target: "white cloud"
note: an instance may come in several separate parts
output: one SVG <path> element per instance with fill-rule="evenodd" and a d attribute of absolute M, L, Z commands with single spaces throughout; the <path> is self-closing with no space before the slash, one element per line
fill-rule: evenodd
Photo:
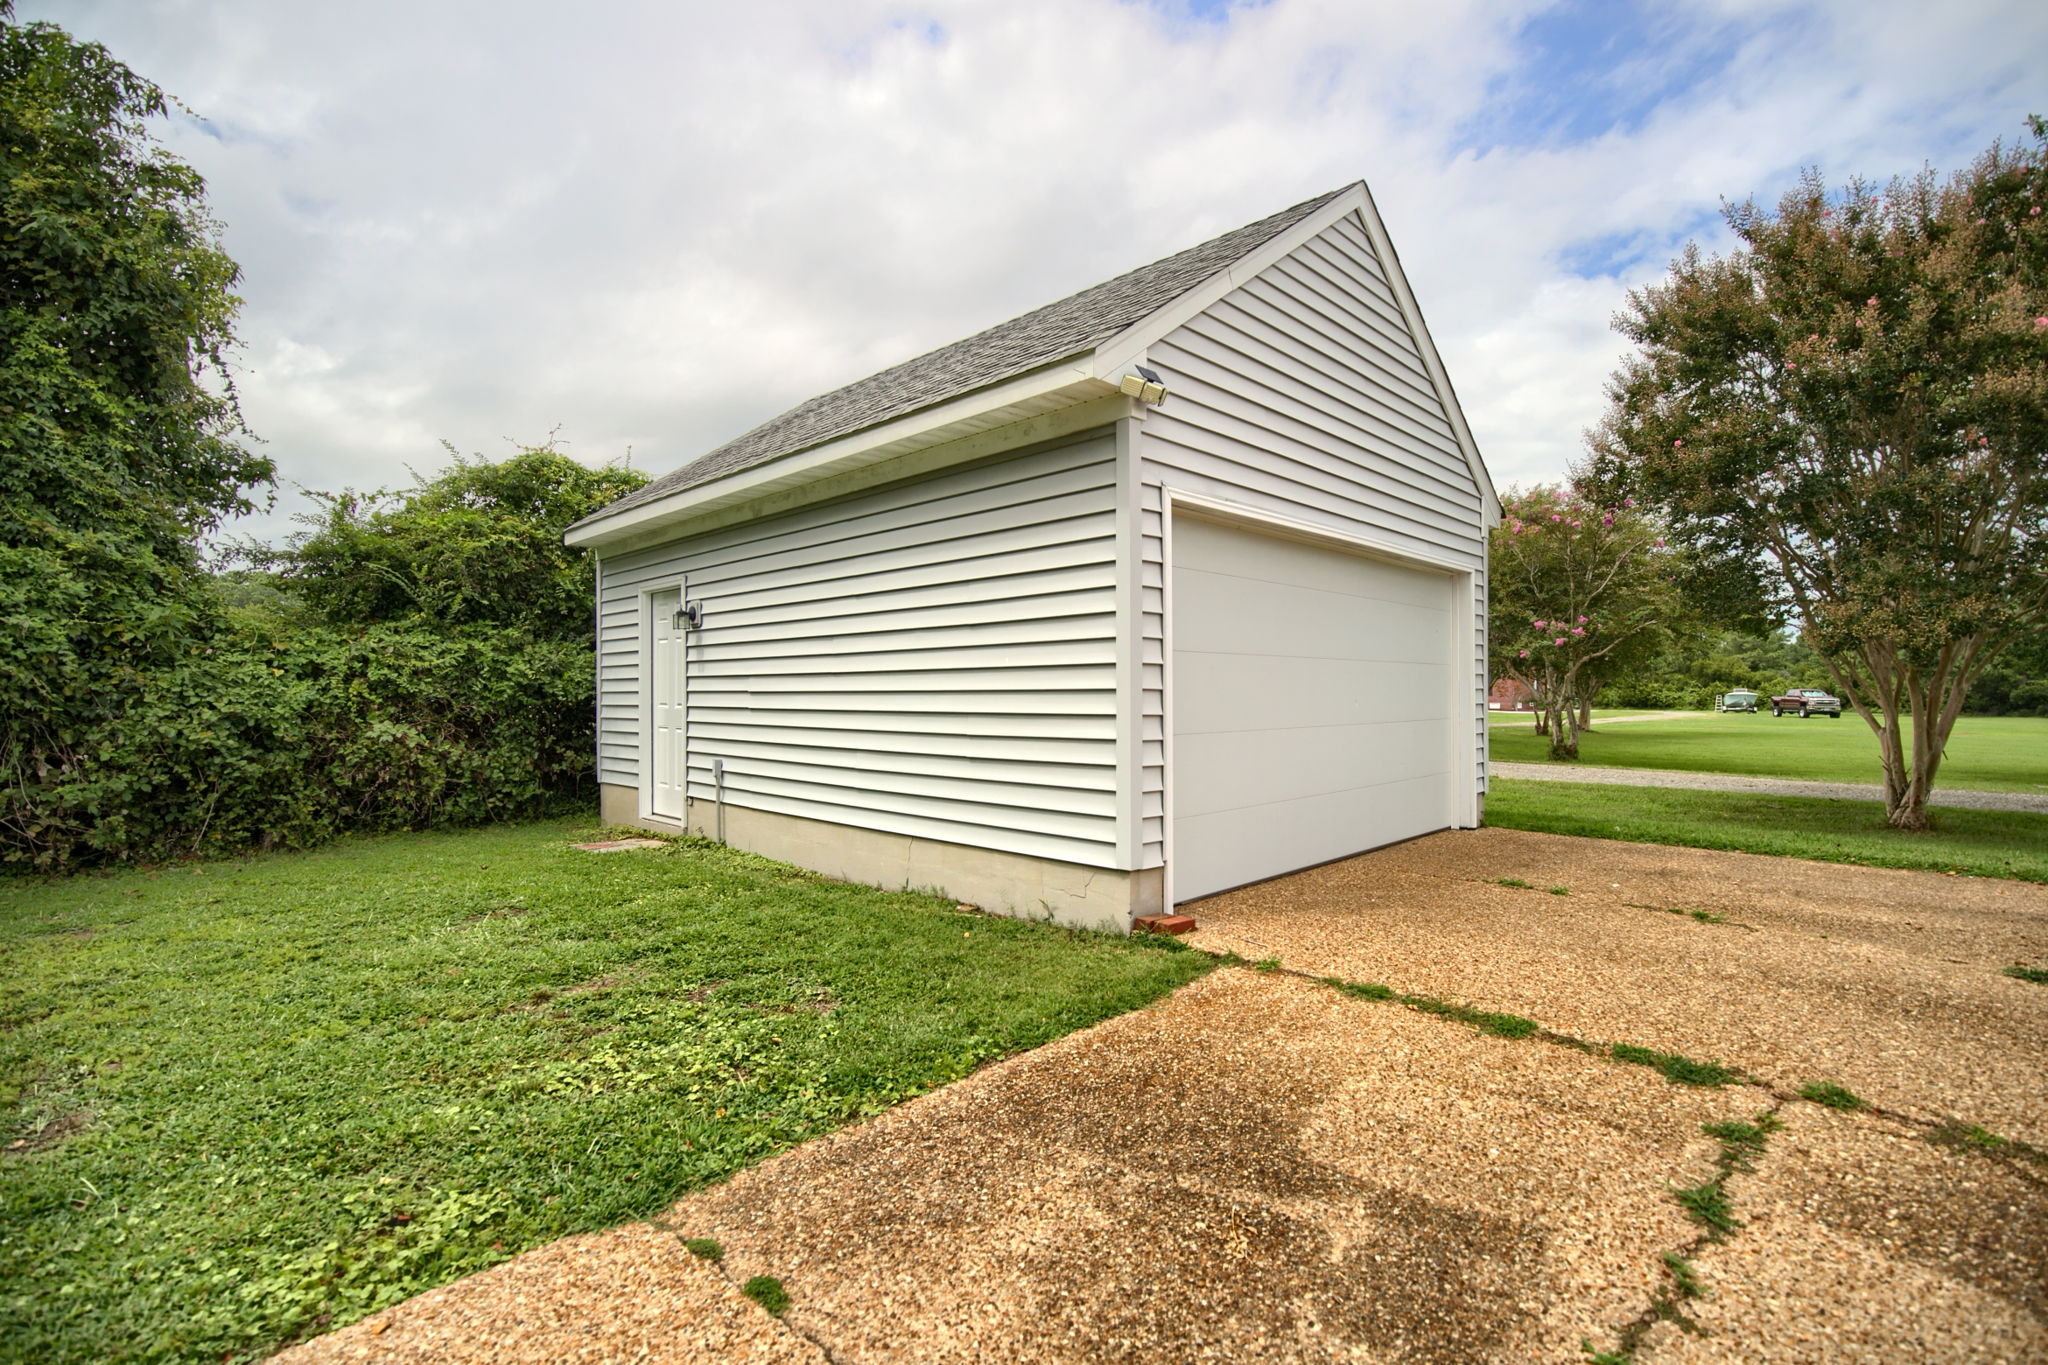
<path fill-rule="evenodd" d="M 296 6 L 225 0 L 152 5 L 75 0 L 19 7 L 101 41 L 210 122 L 171 126 L 166 139 L 206 174 L 231 252 L 245 267 L 241 392 L 287 486 L 388 485 L 439 462 L 438 439 L 490 452 L 560 427 L 574 454 L 669 469 L 799 399 L 1352 179 L 1369 179 L 1499 482 L 1557 477 L 1601 407 L 1600 384 L 1621 349 L 1606 325 L 1629 285 L 1653 279 L 1688 232 L 1715 240 L 1718 197 L 1775 197 L 1808 162 L 1840 175 L 1957 165 L 1997 135 L 2016 135 L 2048 56 L 2048 15 L 2032 5 L 1771 4 L 1718 0 L 1644 11 L 1640 48 L 1598 70 L 1537 50 L 1524 19 L 1570 20 L 1553 5 L 1273 0 L 1212 24 L 1117 0 L 758 3 L 743 7 L 658 3 Z M 1571 111 L 1573 133 L 1529 122 L 1536 107 Z"/>

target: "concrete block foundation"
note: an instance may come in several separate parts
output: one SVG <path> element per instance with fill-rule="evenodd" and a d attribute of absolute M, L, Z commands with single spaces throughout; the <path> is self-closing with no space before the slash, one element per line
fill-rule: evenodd
<path fill-rule="evenodd" d="M 926 839 L 750 809 L 728 802 L 724 812 L 724 838 L 729 845 L 836 877 L 890 889 L 929 890 L 995 913 L 1052 921 L 1066 926 L 1125 933 L 1136 915 L 1163 912 L 1163 870 L 1120 871 Z M 637 789 L 607 783 L 601 787 L 601 815 L 606 824 L 717 838 L 720 820 L 716 802 L 690 800 L 684 822 L 640 815 Z"/>

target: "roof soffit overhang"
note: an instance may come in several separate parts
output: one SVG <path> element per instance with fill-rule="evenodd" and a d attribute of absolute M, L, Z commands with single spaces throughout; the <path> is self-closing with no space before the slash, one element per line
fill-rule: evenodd
<path fill-rule="evenodd" d="M 631 548 L 746 506 L 787 499 L 795 491 L 885 465 L 895 470 L 927 452 L 940 457 L 933 467 L 979 458 L 1001 444 L 1024 444 L 1068 434 L 1076 423 L 1104 425 L 1129 412 L 1131 405 L 1112 384 L 1095 377 L 1085 353 L 757 466 L 629 508 L 616 515 L 571 528 L 564 538 L 567 545 L 607 550 Z"/>

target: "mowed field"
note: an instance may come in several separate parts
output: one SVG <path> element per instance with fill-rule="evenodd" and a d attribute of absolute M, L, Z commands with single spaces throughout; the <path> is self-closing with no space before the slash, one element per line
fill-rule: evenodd
<path fill-rule="evenodd" d="M 1580 756 L 1585 765 L 1694 771 L 1834 782 L 1880 783 L 1882 779 L 1877 738 L 1857 715 L 1846 714 L 1841 719 L 1774 717 L 1766 710 L 1755 715 L 1702 713 L 1680 718 L 1629 721 L 1603 727 L 1596 712 L 1595 729 L 1581 735 Z M 1964 716 L 1956 722 L 1935 782 L 1946 789 L 2048 793 L 2048 718 Z M 1517 718 L 1491 726 L 1491 757 L 1499 762 L 1543 762 L 1548 758 L 1548 739 L 1537 736 L 1527 721 Z"/>

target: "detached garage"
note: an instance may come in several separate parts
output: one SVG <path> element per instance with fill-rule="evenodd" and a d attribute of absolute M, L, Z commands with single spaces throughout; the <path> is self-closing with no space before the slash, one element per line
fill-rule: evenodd
<path fill-rule="evenodd" d="M 1439 829 L 1476 825 L 1485 784 L 1485 550 L 1499 504 L 1369 195 L 1356 183 L 800 405 L 580 522 L 567 537 L 598 555 L 599 769 L 609 822 L 700 833 L 849 879 L 936 889 L 992 909 L 1120 930 L 1136 915 Z"/>

